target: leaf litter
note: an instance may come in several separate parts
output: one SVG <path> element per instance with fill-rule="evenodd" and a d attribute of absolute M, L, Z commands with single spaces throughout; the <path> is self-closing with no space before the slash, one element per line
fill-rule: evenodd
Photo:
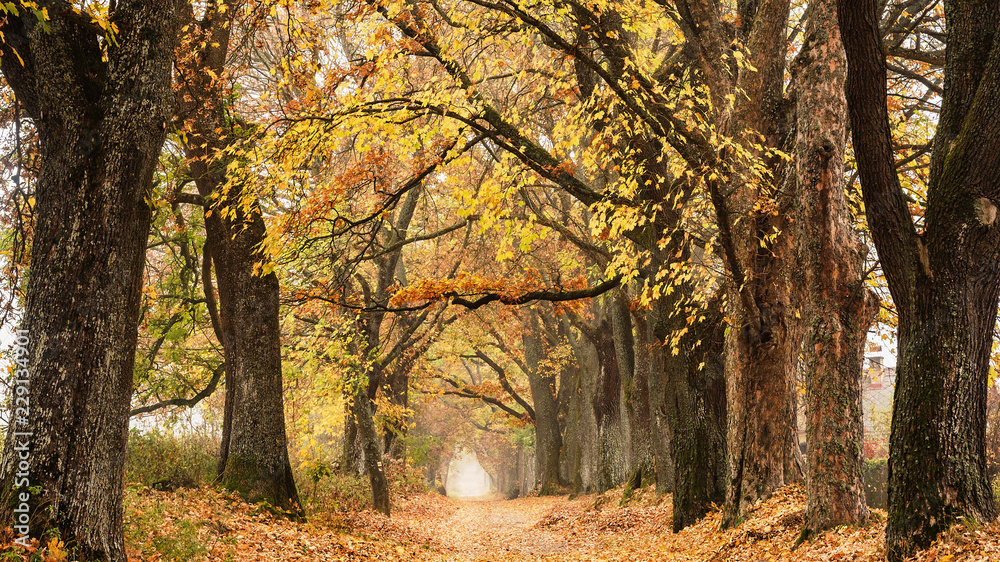
<path fill-rule="evenodd" d="M 429 493 L 394 498 L 392 518 L 370 511 L 315 517 L 307 522 L 292 522 L 210 486 L 171 493 L 142 489 L 128 498 L 125 521 L 130 562 L 178 560 L 279 561 L 395 561 L 399 560 L 466 561 L 579 560 L 640 562 L 666 560 L 729 561 L 884 561 L 885 512 L 877 509 L 863 526 L 841 526 L 793 548 L 802 527 L 805 498 L 801 485 L 782 488 L 769 499 L 750 508 L 746 521 L 736 529 L 720 530 L 721 513 L 717 510 L 681 532 L 671 533 L 671 496 L 657 494 L 651 489 L 639 491 L 627 505 L 619 506 L 620 490 L 570 499 L 565 496 L 531 497 L 513 500 L 483 499 L 461 501 Z M 944 531 L 931 547 L 917 554 L 912 561 L 972 562 L 1000 559 L 1000 524 L 965 522 Z M 31 551 L 12 547 L 13 533 L 8 527 L 0 537 L 4 552 L 18 552 L 22 556 L 10 559 L 58 561 L 67 560 L 63 544 L 34 542 Z M 169 539 L 189 528 L 195 549 L 189 556 Z"/>

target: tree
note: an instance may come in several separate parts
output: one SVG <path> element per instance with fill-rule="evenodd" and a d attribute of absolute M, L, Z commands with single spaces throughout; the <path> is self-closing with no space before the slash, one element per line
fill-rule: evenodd
<path fill-rule="evenodd" d="M 864 497 L 861 404 L 862 363 L 867 331 L 877 309 L 877 297 L 865 286 L 864 263 L 867 252 L 852 229 L 844 186 L 845 174 L 843 170 L 847 115 L 843 84 L 846 77 L 846 61 L 837 27 L 835 6 L 830 0 L 812 0 L 807 6 L 803 45 L 792 65 L 796 128 L 794 152 L 797 196 L 794 227 L 803 283 L 797 304 L 806 322 L 802 352 L 805 370 L 808 456 L 807 501 L 803 538 L 838 525 L 863 522 L 868 514 Z"/>
<path fill-rule="evenodd" d="M 242 182 L 227 175 L 227 170 L 239 157 L 224 153 L 241 135 L 241 126 L 227 105 L 226 64 L 236 7 L 210 3 L 202 19 L 196 20 L 191 3 L 185 6 L 183 34 L 177 50 L 177 90 L 187 166 L 199 194 L 198 198 L 175 193 L 174 198 L 192 200 L 204 208 L 206 236 L 203 269 L 204 288 L 214 329 L 225 351 L 226 395 L 218 478 L 229 489 L 238 491 L 252 501 L 264 500 L 281 509 L 298 511 L 299 500 L 288 456 L 284 415 L 279 314 L 279 283 L 268 256 L 260 248 L 267 233 L 259 203 Z M 211 282 L 213 266 L 218 285 L 218 299 Z"/>
<path fill-rule="evenodd" d="M 544 354 L 543 338 L 537 311 L 528 310 L 524 322 L 524 331 L 522 336 L 526 373 L 530 385 L 534 415 L 536 456 L 535 461 L 536 481 L 540 495 L 549 495 L 558 493 L 560 484 L 559 463 L 563 443 L 557 416 L 558 406 L 556 400 L 556 374 L 543 366 Z"/>
<path fill-rule="evenodd" d="M 20 15 L 8 12 L 1 28 L 5 38 L 0 69 L 39 134 L 40 168 L 36 186 L 35 224 L 23 327 L 30 339 L 26 370 L 30 390 L 28 419 L 12 422 L 4 447 L 2 481 L 5 498 L 2 509 L 8 521 L 18 493 L 29 493 L 28 487 L 40 486 L 41 494 L 31 498 L 33 534 L 56 527 L 81 558 L 124 561 L 126 557 L 122 525 L 124 460 L 146 242 L 151 220 L 149 204 L 153 175 L 171 116 L 170 70 L 176 30 L 175 3 L 122 0 L 109 11 L 103 27 L 65 2 L 49 4 L 47 22 L 22 6 Z M 32 432 L 27 486 L 15 480 L 20 455 L 14 449 L 26 441 L 14 432 Z M 116 28 L 113 38 L 104 30 Z"/>
<path fill-rule="evenodd" d="M 886 550 L 889 560 L 900 560 L 927 545 L 956 518 L 968 517 L 980 522 L 993 519 L 997 512 L 985 470 L 986 391 L 990 352 L 1000 290 L 1000 230 L 995 225 L 1000 188 L 995 180 L 1000 169 L 1000 124 L 997 113 L 1000 96 L 1000 42 L 995 40 L 1000 22 L 1000 5 L 995 1 L 944 1 L 946 44 L 943 99 L 932 150 L 930 174 L 922 233 L 915 227 L 895 166 L 887 107 L 887 66 L 882 46 L 877 2 L 838 0 L 838 18 L 849 65 L 846 85 L 854 146 L 869 225 L 898 315 L 899 356 L 890 445 Z"/>

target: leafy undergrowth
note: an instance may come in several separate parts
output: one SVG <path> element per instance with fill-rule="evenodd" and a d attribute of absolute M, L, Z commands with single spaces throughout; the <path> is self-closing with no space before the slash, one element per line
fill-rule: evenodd
<path fill-rule="evenodd" d="M 369 511 L 334 514 L 297 523 L 272 516 L 269 512 L 209 486 L 170 493 L 143 488 L 128 489 L 125 524 L 130 562 L 176 561 L 407 560 L 506 561 L 537 560 L 617 560 L 633 562 L 660 560 L 732 561 L 784 560 L 825 561 L 830 560 L 883 561 L 884 513 L 878 510 L 864 526 L 838 528 L 792 550 L 801 527 L 805 496 L 800 486 L 789 486 L 750 510 L 748 519 L 737 529 L 719 531 L 720 513 L 711 513 L 702 521 L 676 534 L 670 532 L 671 498 L 641 491 L 626 507 L 618 507 L 621 490 L 569 500 L 564 497 L 538 497 L 509 500 L 458 501 L 433 494 L 417 494 L 394 498 L 394 516 L 390 519 Z M 913 561 L 964 561 L 1000 559 L 1000 523 L 956 525 Z M 66 561 L 43 547 L 33 560 Z M 30 560 L 10 551 L 0 555 L 0 560 Z M 2 538 L 9 545 L 12 537 L 9 530 Z"/>
<path fill-rule="evenodd" d="M 129 499 L 126 511 L 129 561 L 190 560 L 254 561 L 329 560 L 411 560 L 425 558 L 427 538 L 381 515 L 367 511 L 302 523 L 274 516 L 267 510 L 243 502 L 238 496 L 210 487 L 167 493 L 144 488 Z"/>
<path fill-rule="evenodd" d="M 561 515 L 557 512 L 541 523 L 563 528 L 569 532 L 598 534 L 607 559 L 636 561 L 649 560 L 747 561 L 770 560 L 884 560 L 882 524 L 878 512 L 866 526 L 858 528 L 846 527 L 827 533 L 792 550 L 802 528 L 805 497 L 801 487 L 790 486 L 781 490 L 770 499 L 750 509 L 746 521 L 738 528 L 720 531 L 721 512 L 713 512 L 697 523 L 675 534 L 671 532 L 670 501 L 650 505 L 650 499 L 643 499 L 625 508 L 594 508 L 555 522 L 550 520 Z"/>

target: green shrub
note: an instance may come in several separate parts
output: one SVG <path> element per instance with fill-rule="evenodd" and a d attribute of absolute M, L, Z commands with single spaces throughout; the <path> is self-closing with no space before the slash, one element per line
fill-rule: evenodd
<path fill-rule="evenodd" d="M 169 491 L 183 487 L 195 487 L 213 482 L 217 473 L 217 466 L 220 441 L 208 435 L 188 434 L 177 435 L 157 430 L 144 433 L 134 430 L 130 432 L 127 450 L 126 469 L 126 479 L 128 483 L 140 484 L 155 489 Z"/>

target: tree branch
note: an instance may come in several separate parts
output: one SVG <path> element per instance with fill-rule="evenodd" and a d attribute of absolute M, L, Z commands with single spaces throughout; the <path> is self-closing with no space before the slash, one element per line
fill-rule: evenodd
<path fill-rule="evenodd" d="M 520 419 L 525 419 L 525 413 L 516 410 L 505 404 L 499 399 L 465 389 L 462 383 L 449 378 L 441 377 L 441 379 L 457 389 L 453 391 L 444 390 L 442 394 L 470 398 L 479 399 L 486 403 L 494 405 L 513 417 Z"/>
<path fill-rule="evenodd" d="M 500 384 L 509 395 L 519 404 L 523 407 L 532 421 L 535 421 L 535 412 L 531 405 L 526 402 L 513 388 L 508 381 L 505 370 L 482 351 L 477 349 L 476 356 L 493 369 L 497 373 Z"/>
<path fill-rule="evenodd" d="M 619 276 L 590 288 L 572 291 L 555 291 L 545 290 L 531 291 L 517 297 L 513 297 L 497 294 L 488 294 L 474 300 L 469 300 L 461 296 L 456 292 L 444 292 L 441 297 L 452 297 L 452 304 L 460 305 L 473 310 L 490 303 L 497 301 L 509 305 L 517 305 L 535 301 L 561 302 L 596 297 L 617 287 L 621 284 L 621 277 Z"/>
<path fill-rule="evenodd" d="M 190 399 L 177 398 L 157 403 L 152 405 L 136 408 L 131 410 L 129 416 L 131 418 L 139 415 L 146 414 L 165 408 L 173 406 L 180 407 L 193 407 L 205 398 L 211 395 L 215 390 L 225 370 L 225 362 L 218 365 L 213 371 L 213 375 L 205 389 L 199 392 Z"/>
<path fill-rule="evenodd" d="M 922 62 L 939 67 L 943 67 L 945 62 L 945 54 L 943 50 L 935 51 L 922 51 L 914 49 L 910 49 L 899 47 L 889 47 L 886 51 L 889 56 L 915 61 Z"/>
<path fill-rule="evenodd" d="M 907 279 L 914 274 L 922 244 L 916 232 L 896 170 L 890 124 L 886 103 L 887 91 L 887 67 L 882 47 L 876 0 L 838 0 L 838 21 L 848 61 L 846 88 L 851 124 L 851 131 L 862 187 L 862 192 L 873 239 L 887 279 L 896 305 L 902 308 L 910 306 L 910 295 L 902 288 L 908 286 Z"/>
<path fill-rule="evenodd" d="M 174 202 L 195 205 L 204 208 L 208 208 L 208 203 L 205 198 L 198 194 L 193 194 L 181 192 L 175 192 L 167 195 L 167 201 L 172 203 Z"/>

